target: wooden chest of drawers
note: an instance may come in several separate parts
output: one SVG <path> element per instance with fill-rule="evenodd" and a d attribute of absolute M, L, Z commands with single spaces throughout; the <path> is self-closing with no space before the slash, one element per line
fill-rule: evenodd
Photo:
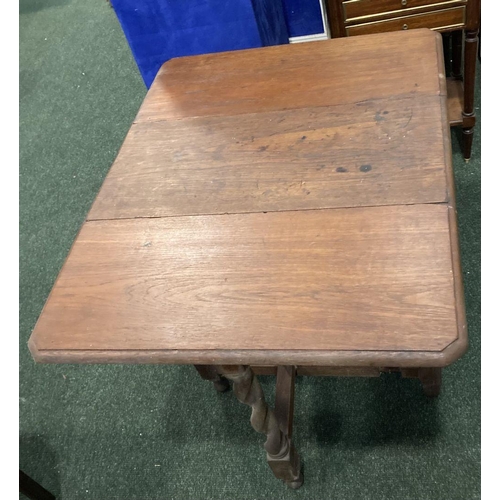
<path fill-rule="evenodd" d="M 465 20 L 465 15 L 464 11 L 467 0 L 450 0 L 444 1 L 432 0 L 346 0 L 342 2 L 343 16 L 343 20 L 346 25 L 355 25 L 373 22 L 376 22 L 382 19 L 388 19 L 399 18 L 409 16 L 411 17 L 437 11 L 435 15 L 443 20 L 443 25 L 438 28 L 448 29 L 449 25 L 446 23 L 450 12 L 462 12 L 462 27 Z"/>
<path fill-rule="evenodd" d="M 427 28 L 442 31 L 461 29 L 465 26 L 465 6 L 463 6 L 432 12 L 419 13 L 408 15 L 403 15 L 388 19 L 372 21 L 366 21 L 375 17 L 364 18 L 361 24 L 346 25 L 345 27 L 347 36 L 392 31 L 421 28 Z"/>
<path fill-rule="evenodd" d="M 474 4 L 476 0 L 446 0 L 442 1 L 436 0 L 328 0 L 328 16 L 332 37 L 349 36 L 379 32 L 393 31 L 416 28 L 427 28 L 439 31 L 451 31 L 465 28 L 467 19 L 467 3 Z"/>
<path fill-rule="evenodd" d="M 452 32 L 452 74 L 448 81 L 448 115 L 451 126 L 462 126 L 464 156 L 466 160 L 470 159 L 475 118 L 473 100 L 480 14 L 480 0 L 326 0 L 328 24 L 332 38 L 422 28 L 426 28 L 441 32 Z M 465 31 L 465 49 L 463 35 Z"/>

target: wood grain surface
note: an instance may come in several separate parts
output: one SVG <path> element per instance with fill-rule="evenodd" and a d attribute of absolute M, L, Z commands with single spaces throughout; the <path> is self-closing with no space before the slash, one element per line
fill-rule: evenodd
<path fill-rule="evenodd" d="M 356 371 L 381 367 L 435 367 L 449 365 L 467 349 L 467 337 L 459 254 L 441 36 L 426 30 L 411 31 L 171 60 L 159 73 L 65 263 L 28 344 L 36 361 L 92 363 L 185 363 L 203 365 L 231 365 L 347 367 Z"/>
<path fill-rule="evenodd" d="M 330 107 L 309 108 L 225 117 L 205 117 L 137 124 L 133 125 L 117 158 L 107 177 L 88 217 L 92 219 L 151 217 L 179 215 L 233 213 L 439 202 L 447 201 L 443 153 L 442 114 L 439 96 L 397 99 L 387 99 Z"/>
<path fill-rule="evenodd" d="M 294 44 L 269 47 L 257 50 L 247 50 L 171 59 L 160 70 L 136 118 L 138 122 L 211 115 L 224 116 L 280 110 L 354 103 L 371 99 L 406 97 L 412 95 L 437 95 L 440 91 L 437 80 L 436 35 L 428 29 L 410 31 L 403 41 L 397 33 L 384 33 L 362 38 L 319 41 L 312 44 Z"/>
<path fill-rule="evenodd" d="M 45 350 L 121 350 L 225 350 L 230 354 L 230 350 L 358 350 L 441 351 L 457 338 L 457 331 L 447 205 L 423 205 L 222 216 L 181 217 L 93 222 L 85 224 L 55 285 L 33 334 L 33 346 L 39 352 Z"/>

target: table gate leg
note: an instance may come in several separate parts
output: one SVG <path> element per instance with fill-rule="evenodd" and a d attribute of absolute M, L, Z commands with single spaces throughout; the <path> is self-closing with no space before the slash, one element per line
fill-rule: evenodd
<path fill-rule="evenodd" d="M 277 369 L 275 407 L 275 414 L 282 431 L 291 439 L 293 430 L 294 397 L 295 393 L 295 380 L 296 368 L 292 366 L 278 366 Z"/>
<path fill-rule="evenodd" d="M 209 381 L 213 382 L 214 388 L 219 392 L 224 392 L 230 389 L 229 381 L 224 377 L 220 376 L 215 367 L 210 365 L 194 365 L 196 369 L 202 378 Z"/>
<path fill-rule="evenodd" d="M 424 392 L 427 396 L 432 397 L 436 397 L 440 394 L 442 375 L 442 368 L 418 368 L 418 377 L 422 384 Z"/>
<path fill-rule="evenodd" d="M 267 461 L 275 476 L 283 481 L 293 489 L 299 488 L 304 481 L 300 470 L 300 458 L 287 433 L 280 428 L 280 424 L 275 414 L 265 401 L 263 392 L 257 378 L 248 366 L 222 366 L 217 369 L 227 378 L 233 381 L 233 390 L 238 400 L 252 408 L 252 412 L 250 420 L 253 428 L 258 432 L 266 434 L 267 438 L 264 447 L 267 452 Z"/>

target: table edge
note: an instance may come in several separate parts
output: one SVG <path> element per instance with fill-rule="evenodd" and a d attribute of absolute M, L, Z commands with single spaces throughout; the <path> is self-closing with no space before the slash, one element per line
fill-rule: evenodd
<path fill-rule="evenodd" d="M 282 365 L 326 366 L 340 366 L 407 367 L 444 367 L 458 359 L 466 352 L 468 345 L 467 335 L 461 335 L 441 351 L 370 351 L 286 350 L 58 350 L 38 349 L 32 337 L 27 344 L 36 363 L 124 364 L 247 364 L 271 366 Z"/>
<path fill-rule="evenodd" d="M 441 33 L 436 32 L 435 35 L 439 74 L 438 75 L 441 92 L 441 101 L 444 157 L 448 204 L 448 220 L 450 239 L 450 247 L 454 286 L 457 332 L 457 341 L 461 348 L 457 348 L 458 356 L 450 361 L 454 361 L 463 355 L 468 350 L 468 337 L 463 280 L 461 261 L 456 203 L 455 180 L 453 165 L 451 139 L 451 130 L 448 119 L 447 92 L 446 73 L 444 59 L 444 53 Z"/>

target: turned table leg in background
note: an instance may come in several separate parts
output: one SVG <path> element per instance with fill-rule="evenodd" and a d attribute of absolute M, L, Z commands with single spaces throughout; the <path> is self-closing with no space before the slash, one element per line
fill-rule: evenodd
<path fill-rule="evenodd" d="M 475 122 L 474 99 L 474 95 L 476 68 L 476 63 L 478 47 L 478 31 L 465 31 L 464 64 L 464 96 L 463 119 L 463 126 L 462 130 L 464 157 L 467 162 L 471 156 L 473 133 Z"/>
<path fill-rule="evenodd" d="M 267 461 L 275 476 L 283 481 L 293 489 L 299 488 L 303 482 L 303 478 L 300 472 L 300 458 L 291 441 L 288 431 L 291 426 L 291 417 L 289 409 L 293 404 L 293 390 L 290 385 L 294 382 L 294 369 L 282 367 L 278 368 L 277 383 L 277 399 L 279 406 L 279 421 L 274 411 L 266 403 L 262 389 L 257 378 L 248 366 L 224 366 L 218 367 L 217 371 L 233 382 L 233 390 L 238 400 L 252 408 L 252 412 L 250 420 L 253 428 L 258 432 L 266 434 L 267 438 L 264 447 L 267 453 Z"/>
<path fill-rule="evenodd" d="M 208 365 L 194 365 L 201 377 L 205 380 L 211 381 L 218 392 L 224 392 L 230 389 L 230 385 L 228 380 L 224 377 L 219 374 L 214 366 Z"/>

